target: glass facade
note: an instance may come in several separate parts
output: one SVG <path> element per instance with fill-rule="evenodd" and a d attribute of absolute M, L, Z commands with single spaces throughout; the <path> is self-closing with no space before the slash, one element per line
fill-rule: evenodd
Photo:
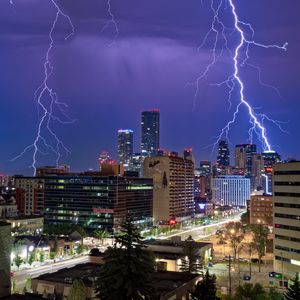
<path fill-rule="evenodd" d="M 129 178 L 118 176 L 99 176 L 71 175 L 69 176 L 55 176 L 45 178 L 45 191 L 44 189 L 45 209 L 44 213 L 45 219 L 45 223 L 52 223 L 56 224 L 63 223 L 73 223 L 81 226 L 90 232 L 97 229 L 105 229 L 111 232 L 129 213 L 137 223 L 149 224 L 152 220 L 152 215 L 153 187 L 152 180 L 140 178 Z"/>
<path fill-rule="evenodd" d="M 157 153 L 160 146 L 160 114 L 159 110 L 154 110 L 150 111 L 146 111 L 142 112 L 141 117 L 141 150 L 143 155 L 151 156 L 155 156 Z"/>

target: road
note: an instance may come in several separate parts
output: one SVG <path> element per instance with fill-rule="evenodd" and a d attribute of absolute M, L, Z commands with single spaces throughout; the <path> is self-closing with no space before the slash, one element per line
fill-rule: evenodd
<path fill-rule="evenodd" d="M 215 231 L 220 228 L 224 225 L 230 222 L 236 221 L 240 221 L 240 218 L 241 214 L 238 214 L 231 218 L 226 219 L 212 224 L 206 225 L 202 225 L 189 229 L 179 231 L 175 233 L 157 237 L 159 239 L 168 239 L 172 237 L 179 236 L 180 236 L 182 240 L 186 239 L 191 235 L 194 240 L 197 240 L 205 238 L 215 234 Z"/>
<path fill-rule="evenodd" d="M 77 257 L 71 259 L 45 265 L 40 266 L 38 267 L 14 272 L 14 274 L 13 278 L 16 282 L 16 286 L 19 290 L 23 288 L 28 278 L 34 278 L 46 273 L 52 273 L 64 268 L 69 268 L 74 266 L 78 264 L 85 263 L 89 262 L 89 258 L 88 254 L 83 256 Z"/>

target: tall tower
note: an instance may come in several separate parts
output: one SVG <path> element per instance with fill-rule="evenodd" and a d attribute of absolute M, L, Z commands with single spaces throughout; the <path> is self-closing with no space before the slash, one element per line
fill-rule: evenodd
<path fill-rule="evenodd" d="M 146 111 L 142 112 L 141 117 L 141 151 L 143 155 L 150 156 L 155 156 L 160 146 L 160 113 L 158 109 L 154 109 L 156 110 Z"/>
<path fill-rule="evenodd" d="M 119 160 L 123 165 L 126 171 L 127 167 L 128 168 L 130 160 L 133 154 L 133 131 L 130 129 L 122 129 L 118 130 L 118 154 Z"/>
<path fill-rule="evenodd" d="M 220 166 L 229 166 L 230 164 L 230 154 L 228 145 L 227 141 L 223 140 L 222 139 L 219 143 L 218 147 L 218 151 L 217 164 Z"/>
<path fill-rule="evenodd" d="M 242 170 L 244 175 L 251 179 L 251 190 L 252 192 L 255 188 L 255 172 L 256 172 L 254 164 L 258 163 L 260 162 L 256 160 L 258 159 L 262 159 L 258 157 L 260 156 L 256 156 L 256 145 L 254 144 L 240 144 L 235 146 L 235 164 L 236 168 Z M 260 168 L 259 165 L 258 168 Z"/>

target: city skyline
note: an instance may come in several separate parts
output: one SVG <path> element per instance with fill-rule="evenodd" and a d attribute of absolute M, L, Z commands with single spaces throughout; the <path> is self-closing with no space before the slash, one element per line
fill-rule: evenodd
<path fill-rule="evenodd" d="M 59 98 L 68 104 L 67 113 L 76 121 L 72 124 L 54 126 L 71 153 L 60 162 L 70 164 L 73 170 L 97 169 L 97 158 L 102 150 L 108 150 L 113 157 L 117 158 L 117 142 L 116 133 L 119 128 L 129 128 L 134 130 L 134 152 L 140 152 L 140 115 L 143 110 L 160 109 L 160 143 L 162 148 L 182 152 L 185 147 L 192 147 L 198 165 L 200 160 L 216 161 L 217 151 L 211 153 L 210 145 L 216 141 L 215 137 L 227 121 L 228 109 L 226 95 L 218 89 L 209 86 L 210 81 L 203 81 L 194 109 L 193 102 L 195 87 L 187 85 L 199 76 L 209 61 L 209 48 L 197 50 L 208 30 L 211 17 L 208 1 L 186 3 L 167 1 L 163 5 L 135 2 L 130 8 L 118 0 L 111 2 L 120 33 L 114 44 L 108 46 L 114 39 L 114 28 L 110 25 L 101 33 L 101 29 L 109 19 L 106 4 L 93 1 L 85 6 L 81 0 L 73 6 L 67 1 L 58 1 L 59 6 L 72 18 L 76 34 L 67 41 L 63 40 L 69 29 L 64 19 L 60 21 L 54 35 L 56 46 L 51 57 L 54 67 L 54 71 L 51 82 Z M 0 135 L 2 139 L 0 171 L 9 174 L 31 174 L 30 152 L 15 162 L 9 161 L 33 141 L 37 118 L 33 95 L 43 75 L 43 58 L 47 47 L 49 30 L 55 11 L 51 5 L 40 5 L 35 0 L 25 4 L 17 0 L 12 5 L 6 0 L 0 4 L 2 28 L 0 53 L 3 60 L 0 84 L 3 113 Z M 271 88 L 259 87 L 257 72 L 253 70 L 244 74 L 250 87 L 246 91 L 253 105 L 269 113 L 273 119 L 289 122 L 281 126 L 291 134 L 282 133 L 276 126 L 267 125 L 268 136 L 274 149 L 285 158 L 289 156 L 299 157 L 300 142 L 295 138 L 299 129 L 298 114 L 300 107 L 297 97 L 300 93 L 299 75 L 300 65 L 297 55 L 300 47 L 299 33 L 300 23 L 297 17 L 300 4 L 295 2 L 281 10 L 280 1 L 272 1 L 272 11 L 268 11 L 269 0 L 258 4 L 236 4 L 241 19 L 253 24 L 258 39 L 270 43 L 289 42 L 288 51 L 283 53 L 272 50 L 251 49 L 251 56 L 262 66 L 261 81 L 278 87 L 282 98 Z M 233 150 L 234 145 L 248 143 L 247 136 L 248 126 L 244 111 L 229 137 L 229 147 Z M 224 66 L 229 69 L 229 62 L 224 60 L 209 80 L 218 80 Z M 42 165 L 55 163 L 55 157 L 40 155 L 38 163 Z M 258 152 L 262 151 L 257 140 Z"/>

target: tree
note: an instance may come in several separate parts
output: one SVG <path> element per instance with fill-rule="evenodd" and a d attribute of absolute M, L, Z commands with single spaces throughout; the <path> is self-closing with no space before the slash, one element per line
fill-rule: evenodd
<path fill-rule="evenodd" d="M 283 300 L 283 297 L 281 293 L 280 295 L 279 291 L 278 293 L 275 288 L 270 288 L 269 294 L 267 298 L 269 300 Z"/>
<path fill-rule="evenodd" d="M 17 254 L 14 260 L 14 262 L 18 269 L 19 269 L 19 268 L 22 264 L 24 261 L 22 257 L 18 254 Z"/>
<path fill-rule="evenodd" d="M 100 240 L 102 245 L 103 245 L 103 242 L 105 238 L 109 238 L 110 236 L 110 234 L 105 230 L 98 230 L 94 231 L 94 233 L 95 238 L 96 238 Z"/>
<path fill-rule="evenodd" d="M 57 236 L 55 236 L 53 248 L 53 251 L 55 256 L 59 254 L 59 249 L 58 240 Z"/>
<path fill-rule="evenodd" d="M 241 217 L 241 223 L 244 224 L 249 224 L 249 220 L 250 216 L 249 217 L 249 212 L 246 212 L 242 214 Z"/>
<path fill-rule="evenodd" d="M 77 249 L 76 247 L 76 252 L 78 255 L 82 253 L 83 251 L 83 245 L 82 244 L 78 244 Z"/>
<path fill-rule="evenodd" d="M 212 275 L 209 274 L 208 270 L 207 270 L 203 279 L 196 284 L 193 292 L 190 292 L 192 300 L 216 300 L 220 299 L 220 298 L 216 296 L 217 291 L 216 282 L 216 277 L 214 274 Z"/>
<path fill-rule="evenodd" d="M 180 268 L 180 270 L 184 272 L 195 273 L 200 273 L 202 270 L 203 266 L 203 262 L 202 258 L 198 253 L 199 249 L 196 246 L 196 244 L 194 240 L 190 235 L 184 242 L 183 253 L 184 258 L 182 258 L 182 264 Z"/>
<path fill-rule="evenodd" d="M 225 226 L 225 230 L 224 232 L 226 240 L 228 240 L 232 248 L 233 252 L 233 258 L 234 264 L 236 263 L 236 259 L 239 247 L 243 240 L 245 235 L 245 227 L 239 222 L 230 222 Z"/>
<path fill-rule="evenodd" d="M 256 284 L 254 285 L 250 283 L 245 283 L 244 285 L 240 286 L 237 287 L 236 293 L 234 297 L 235 300 L 260 300 L 267 299 L 267 297 L 266 293 L 263 288 L 260 284 Z"/>
<path fill-rule="evenodd" d="M 42 250 L 40 253 L 39 260 L 42 264 L 43 263 L 45 259 L 45 254 Z"/>
<path fill-rule="evenodd" d="M 102 300 L 142 300 L 153 299 L 154 291 L 151 280 L 154 269 L 154 260 L 150 252 L 145 251 L 141 236 L 137 227 L 133 224 L 132 220 L 129 216 L 122 225 L 120 235 L 116 236 L 114 246 L 109 248 L 105 251 L 104 260 L 105 263 L 100 270 L 98 279 L 96 283 L 96 292 L 98 297 Z"/>
<path fill-rule="evenodd" d="M 33 252 L 31 252 L 28 259 L 28 264 L 31 266 L 35 260 L 35 253 Z"/>
<path fill-rule="evenodd" d="M 72 284 L 68 298 L 68 300 L 85 300 L 86 298 L 86 288 L 82 280 L 80 279 L 75 279 Z"/>
<path fill-rule="evenodd" d="M 264 255 L 265 255 L 265 251 L 266 247 L 267 239 L 269 231 L 268 227 L 262 224 L 256 224 L 258 225 L 253 225 L 250 227 L 253 235 L 253 242 L 255 246 L 256 251 L 258 255 L 259 273 L 261 270 L 261 260 Z"/>
<path fill-rule="evenodd" d="M 299 277 L 299 273 L 296 273 L 295 277 L 292 280 L 293 284 L 290 285 L 286 290 L 284 294 L 284 299 L 287 300 L 300 300 L 300 286 Z"/>

